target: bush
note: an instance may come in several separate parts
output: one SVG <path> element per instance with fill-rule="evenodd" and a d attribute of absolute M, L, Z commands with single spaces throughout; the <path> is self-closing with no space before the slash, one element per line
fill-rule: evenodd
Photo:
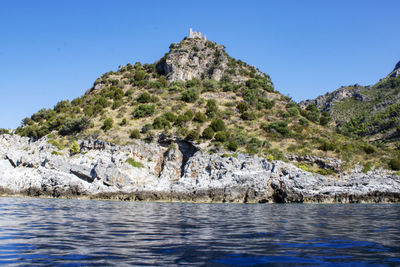
<path fill-rule="evenodd" d="M 329 123 L 331 119 L 330 117 L 322 116 L 321 116 L 319 120 L 320 125 L 325 126 Z"/>
<path fill-rule="evenodd" d="M 190 88 L 188 89 L 182 93 L 181 98 L 181 100 L 186 102 L 193 103 L 199 98 L 199 90 L 195 88 Z"/>
<path fill-rule="evenodd" d="M 102 107 L 103 108 L 104 108 L 108 107 L 110 103 L 107 100 L 103 95 L 102 97 L 100 97 L 95 101 L 95 105 L 98 105 Z"/>
<path fill-rule="evenodd" d="M 206 80 L 202 82 L 204 90 L 205 91 L 217 91 L 218 87 L 218 82 L 214 80 Z"/>
<path fill-rule="evenodd" d="M 141 129 L 141 133 L 144 133 L 142 134 L 148 133 L 151 129 L 152 131 L 153 127 L 152 124 L 145 124 Z"/>
<path fill-rule="evenodd" d="M 139 168 L 143 168 L 144 166 L 142 163 L 138 162 L 131 158 L 127 158 L 129 159 L 126 159 L 126 163 L 127 163 L 134 167 Z"/>
<path fill-rule="evenodd" d="M 216 132 L 220 131 L 224 131 L 226 128 L 224 121 L 219 118 L 215 119 L 211 122 L 210 127 Z"/>
<path fill-rule="evenodd" d="M 142 70 L 137 70 L 134 76 L 134 78 L 137 82 L 138 81 L 144 80 L 146 76 L 146 72 Z"/>
<path fill-rule="evenodd" d="M 209 140 L 213 138 L 215 133 L 214 134 L 214 130 L 212 128 L 208 127 L 204 129 L 202 134 L 202 138 L 206 139 L 210 139 Z"/>
<path fill-rule="evenodd" d="M 77 142 L 78 141 L 73 141 L 72 145 L 70 147 L 70 154 L 73 155 L 80 153 L 80 148 Z"/>
<path fill-rule="evenodd" d="M 142 104 L 138 106 L 137 106 L 133 112 L 133 114 L 132 114 L 134 118 L 143 118 L 151 115 L 155 113 L 155 107 L 154 105 Z"/>
<path fill-rule="evenodd" d="M 177 119 L 177 117 L 174 113 L 170 112 L 165 112 L 162 116 L 167 120 L 170 122 L 175 122 Z"/>
<path fill-rule="evenodd" d="M 373 146 L 369 145 L 365 145 L 363 146 L 362 147 L 363 151 L 367 154 L 371 154 L 375 153 L 375 148 Z"/>
<path fill-rule="evenodd" d="M 190 130 L 188 134 L 185 139 L 188 140 L 193 141 L 198 140 L 200 136 L 199 131 L 198 129 L 193 129 L 195 130 Z"/>
<path fill-rule="evenodd" d="M 117 109 L 123 105 L 123 104 L 122 100 L 115 100 L 113 103 L 112 108 L 113 110 Z"/>
<path fill-rule="evenodd" d="M 258 139 L 255 137 L 253 137 L 246 146 L 246 152 L 253 155 L 258 153 L 260 149 L 262 146 L 262 141 Z"/>
<path fill-rule="evenodd" d="M 309 121 L 305 118 L 300 118 L 299 121 L 300 125 L 307 126 L 309 125 Z"/>
<path fill-rule="evenodd" d="M 239 111 L 241 113 L 242 113 L 248 110 L 248 105 L 244 102 L 239 102 L 236 107 Z"/>
<path fill-rule="evenodd" d="M 123 118 L 119 125 L 122 126 L 126 125 L 127 123 L 127 122 L 126 118 Z"/>
<path fill-rule="evenodd" d="M 265 130 L 272 132 L 276 132 L 284 136 L 286 136 L 290 134 L 290 131 L 288 127 L 288 123 L 284 121 L 277 121 L 279 122 L 268 123 L 270 124 L 266 125 Z"/>
<path fill-rule="evenodd" d="M 225 131 L 220 131 L 216 132 L 216 133 L 214 137 L 215 140 L 219 142 L 225 142 L 227 141 L 229 137 L 229 133 Z"/>
<path fill-rule="evenodd" d="M 154 129 L 170 129 L 171 127 L 171 126 L 170 122 L 166 119 L 164 118 L 166 117 L 158 117 L 154 119 L 153 124 L 152 124 Z"/>
<path fill-rule="evenodd" d="M 394 158 L 390 160 L 389 163 L 389 167 L 393 170 L 400 170 L 400 158 Z"/>
<path fill-rule="evenodd" d="M 250 121 L 256 119 L 256 115 L 252 112 L 243 112 L 241 115 L 241 119 Z"/>
<path fill-rule="evenodd" d="M 192 110 L 188 110 L 183 114 L 186 119 L 186 121 L 190 121 L 194 116 L 194 112 Z"/>
<path fill-rule="evenodd" d="M 104 131 L 108 131 L 109 130 L 113 127 L 113 123 L 114 123 L 112 118 L 107 118 L 104 122 L 102 128 Z"/>
<path fill-rule="evenodd" d="M 325 151 L 332 151 L 336 149 L 336 145 L 330 142 L 324 141 L 323 141 L 319 148 L 320 150 Z"/>
<path fill-rule="evenodd" d="M 70 102 L 68 101 L 70 100 L 65 100 L 58 102 L 54 107 L 54 111 L 56 111 L 58 113 L 66 113 L 71 106 Z"/>
<path fill-rule="evenodd" d="M 207 100 L 206 109 L 206 115 L 210 118 L 214 117 L 218 111 L 218 108 L 216 102 L 213 100 Z"/>
<path fill-rule="evenodd" d="M 205 114 L 201 112 L 196 112 L 194 117 L 194 121 L 198 122 L 203 123 L 208 120 L 207 119 L 207 118 Z"/>
<path fill-rule="evenodd" d="M 257 105 L 262 108 L 266 109 L 270 109 L 275 105 L 275 101 L 273 100 L 269 100 L 268 98 L 260 97 L 259 96 Z"/>
<path fill-rule="evenodd" d="M 130 134 L 130 138 L 133 139 L 140 139 L 141 137 L 140 133 L 138 129 L 135 129 L 131 131 Z"/>
<path fill-rule="evenodd" d="M 199 87 L 200 85 L 200 80 L 194 78 L 194 79 L 186 81 L 186 86 L 187 88 L 194 87 Z"/>
<path fill-rule="evenodd" d="M 227 148 L 232 151 L 236 151 L 238 148 L 238 143 L 236 141 L 232 141 L 228 143 Z"/>
<path fill-rule="evenodd" d="M 145 93 L 140 94 L 138 98 L 137 99 L 138 102 L 141 103 L 149 103 L 153 101 L 151 100 L 153 100 L 151 95 L 147 92 L 143 92 Z"/>
<path fill-rule="evenodd" d="M 0 134 L 9 134 L 10 133 L 8 129 L 0 128 Z"/>
<path fill-rule="evenodd" d="M 86 117 L 82 117 L 74 119 L 68 118 L 65 123 L 61 128 L 59 131 L 60 134 L 66 136 L 64 135 L 69 135 L 78 133 L 86 129 L 90 126 L 90 120 Z"/>
<path fill-rule="evenodd" d="M 299 115 L 299 111 L 298 111 L 297 107 L 289 107 L 287 111 L 291 117 L 297 117 Z"/>

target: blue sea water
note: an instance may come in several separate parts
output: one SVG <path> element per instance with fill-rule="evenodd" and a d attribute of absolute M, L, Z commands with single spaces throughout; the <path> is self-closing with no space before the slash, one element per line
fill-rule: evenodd
<path fill-rule="evenodd" d="M 36 266 L 127 266 L 131 265 L 152 266 L 357 266 L 400 266 L 400 205 L 394 204 L 212 204 L 158 203 L 21 198 L 0 198 L 0 264 L 15 266 L 31 265 Z"/>

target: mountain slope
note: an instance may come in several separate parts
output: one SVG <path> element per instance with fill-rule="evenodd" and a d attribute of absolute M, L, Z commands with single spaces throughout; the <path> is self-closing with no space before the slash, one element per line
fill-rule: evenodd
<path fill-rule="evenodd" d="M 400 137 L 400 61 L 389 75 L 372 86 L 361 86 L 357 84 L 352 86 L 345 86 L 312 100 L 307 100 L 300 102 L 301 107 L 305 107 L 311 104 L 315 105 L 319 110 L 328 112 L 336 123 L 339 131 L 345 134 L 354 134 L 365 138 L 370 141 L 376 141 L 388 143 L 391 145 L 399 145 Z"/>
<path fill-rule="evenodd" d="M 43 109 L 23 120 L 22 126 L 15 130 L 17 134 L 37 139 L 46 136 L 55 147 L 62 153 L 64 146 L 71 147 L 72 152 L 80 149 L 73 146 L 74 140 L 91 138 L 100 139 L 117 144 L 130 144 L 136 139 L 141 139 L 147 142 L 158 142 L 166 145 L 173 144 L 172 140 L 178 139 L 193 143 L 199 148 L 212 153 L 219 150 L 224 150 L 228 153 L 242 152 L 259 155 L 270 160 L 278 159 L 294 161 L 303 169 L 327 174 L 347 169 L 355 164 L 368 162 L 369 166 L 386 167 L 394 152 L 381 149 L 339 134 L 331 127 L 332 123 L 328 112 L 320 112 L 315 107 L 301 108 L 289 98 L 274 90 L 270 77 L 257 69 L 229 56 L 222 45 L 198 38 L 184 38 L 181 42 L 171 45 L 169 51 L 159 60 L 152 64 L 135 63 L 120 67 L 117 72 L 111 71 L 98 78 L 91 89 L 82 96 L 71 101 L 63 100 L 56 104 L 53 109 Z"/>

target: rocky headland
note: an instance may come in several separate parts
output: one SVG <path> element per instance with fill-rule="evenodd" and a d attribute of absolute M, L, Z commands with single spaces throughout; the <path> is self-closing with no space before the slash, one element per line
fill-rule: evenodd
<path fill-rule="evenodd" d="M 66 149 L 60 153 L 44 138 L 36 141 L 26 137 L 5 134 L 0 136 L 0 186 L 2 195 L 18 195 L 40 197 L 53 197 L 153 201 L 222 202 L 249 203 L 357 203 L 400 202 L 400 176 L 385 170 L 375 170 L 364 173 L 359 169 L 355 169 L 348 173 L 332 176 L 325 176 L 305 171 L 289 163 L 277 160 L 271 161 L 259 157 L 241 153 L 233 154 L 225 154 L 218 152 L 203 151 L 191 142 L 160 136 L 158 142 L 146 143 L 138 139 L 134 144 L 121 146 L 98 140 L 79 140 L 79 151 L 73 155 Z"/>

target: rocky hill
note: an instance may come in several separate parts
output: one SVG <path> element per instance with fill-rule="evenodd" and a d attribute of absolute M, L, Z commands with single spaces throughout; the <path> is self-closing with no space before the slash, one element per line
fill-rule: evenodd
<path fill-rule="evenodd" d="M 220 153 L 226 157 L 238 157 L 242 154 L 263 158 L 269 161 L 280 160 L 290 162 L 305 171 L 322 175 L 342 175 L 361 165 L 363 173 L 380 168 L 397 170 L 398 152 L 392 149 L 377 146 L 337 133 L 329 112 L 321 112 L 316 106 L 308 105 L 303 108 L 274 89 L 270 77 L 256 68 L 229 56 L 223 46 L 201 38 L 184 38 L 181 42 L 171 44 L 168 52 L 159 60 L 151 64 L 137 63 L 119 67 L 118 71 L 111 71 L 104 74 L 95 81 L 93 86 L 82 96 L 72 100 L 62 100 L 51 109 L 41 109 L 30 117 L 24 119 L 22 124 L 14 133 L 32 140 L 44 140 L 53 146 L 52 155 L 68 158 L 85 152 L 82 146 L 85 140 L 100 140 L 123 147 L 143 142 L 173 149 L 176 144 L 187 144 L 199 151 L 211 154 Z M 189 157 L 183 157 L 179 168 L 173 171 L 182 173 Z M 131 162 L 138 166 L 148 159 L 133 157 Z M 337 97 L 345 98 L 348 90 Z"/>
<path fill-rule="evenodd" d="M 300 102 L 300 106 L 304 108 L 311 104 L 316 106 L 319 110 L 328 112 L 336 124 L 338 131 L 347 135 L 357 135 L 363 137 L 367 140 L 387 144 L 393 147 L 400 147 L 400 61 L 389 75 L 372 86 L 365 86 L 355 85 L 342 87 L 332 92 L 327 93 L 312 100 L 307 100 Z"/>

